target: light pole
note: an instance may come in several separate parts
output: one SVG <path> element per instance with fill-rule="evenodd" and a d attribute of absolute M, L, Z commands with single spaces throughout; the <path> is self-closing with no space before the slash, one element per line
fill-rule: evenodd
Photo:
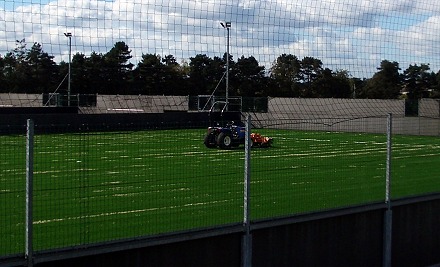
<path fill-rule="evenodd" d="M 226 111 L 228 110 L 228 106 L 229 92 L 228 94 L 229 88 L 229 44 L 230 34 L 229 30 L 231 26 L 231 22 L 220 22 L 221 26 L 227 30 L 227 46 L 226 65 Z"/>
<path fill-rule="evenodd" d="M 68 106 L 70 106 L 70 102 L 71 86 L 71 39 L 72 35 L 69 31 L 69 33 L 64 33 L 65 36 L 69 38 L 69 53 L 68 70 L 68 91 L 67 89 L 68 97 Z"/>

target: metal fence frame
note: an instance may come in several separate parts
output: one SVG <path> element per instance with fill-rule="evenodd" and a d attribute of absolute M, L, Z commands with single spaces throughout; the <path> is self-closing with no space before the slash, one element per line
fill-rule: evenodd
<path fill-rule="evenodd" d="M 252 120 L 250 115 L 246 115 L 246 138 L 244 155 L 245 155 L 243 190 L 243 219 L 242 224 L 236 224 L 228 226 L 216 227 L 209 229 L 196 229 L 185 231 L 181 233 L 171 233 L 168 235 L 161 235 L 157 238 L 153 237 L 149 237 L 114 241 L 106 242 L 103 244 L 87 244 L 87 250 L 78 250 L 75 256 L 85 255 L 102 252 L 110 252 L 119 250 L 121 247 L 128 248 L 136 248 L 142 246 L 149 245 L 148 246 L 191 239 L 195 237 L 200 238 L 214 236 L 229 233 L 235 233 L 239 232 L 243 234 L 242 245 L 242 266 L 252 266 L 252 230 L 260 228 L 268 223 L 254 222 L 250 220 L 251 168 L 252 163 L 250 150 L 251 146 L 250 137 L 250 133 L 252 130 Z M 25 238 L 24 259 L 19 258 L 9 262 L 13 262 L 30 266 L 36 263 L 63 257 L 63 252 L 67 248 L 61 248 L 48 254 L 33 251 L 33 155 L 34 123 L 30 118 L 27 122 L 26 147 L 26 209 Z M 384 202 L 372 205 L 378 205 L 385 210 L 384 216 L 383 245 L 383 266 L 391 266 L 392 245 L 392 213 L 391 174 L 392 152 L 393 118 L 391 112 L 387 117 L 387 143 L 386 180 L 384 192 Z M 268 224 L 271 226 L 281 223 L 286 220 L 278 217 L 278 220 L 273 220 Z"/>
<path fill-rule="evenodd" d="M 251 186 L 250 182 L 251 176 L 251 147 L 250 134 L 252 130 L 252 122 L 251 117 L 249 114 L 246 119 L 245 161 L 244 170 L 243 212 L 243 228 L 244 230 L 242 246 L 242 264 L 246 267 L 252 266 L 252 239 L 250 213 L 250 202 Z M 25 257 L 28 266 L 33 266 L 34 261 L 33 240 L 33 151 L 34 129 L 34 124 L 33 120 L 27 119 L 26 170 L 26 220 Z M 391 168 L 391 147 L 392 125 L 392 115 L 389 113 L 387 121 L 387 153 L 386 176 L 385 202 L 387 205 L 385 226 L 384 233 L 384 262 L 383 266 L 391 266 L 391 227 L 392 219 L 390 186 L 391 176 L 390 172 Z"/>

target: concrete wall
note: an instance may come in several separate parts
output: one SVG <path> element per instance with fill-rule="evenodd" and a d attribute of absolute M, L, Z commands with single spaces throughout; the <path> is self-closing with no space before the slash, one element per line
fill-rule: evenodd
<path fill-rule="evenodd" d="M 367 133 L 387 134 L 387 117 L 355 118 L 342 119 L 344 118 L 326 119 L 270 119 L 268 114 L 256 114 L 251 114 L 254 127 L 259 128 L 288 129 L 295 130 L 322 131 L 356 132 Z M 411 117 L 395 117 L 393 116 L 393 134 L 416 135 L 440 136 L 440 118 Z"/>
<path fill-rule="evenodd" d="M 188 96 L 166 96 L 124 95 L 97 95 L 97 103 L 96 107 L 82 107 L 80 111 L 84 114 L 120 113 L 160 113 L 170 111 L 188 111 Z"/>
<path fill-rule="evenodd" d="M 304 130 L 339 131 L 377 133 L 386 133 L 387 114 L 392 113 L 393 117 L 393 132 L 397 134 L 429 135 L 436 136 L 440 135 L 440 101 L 432 99 L 423 99 L 419 101 L 419 117 L 405 117 L 405 100 L 350 99 L 323 99 L 291 98 L 268 98 L 268 113 L 250 113 L 255 127 L 264 128 L 278 128 Z M 79 114 L 153 114 L 169 112 L 187 112 L 189 98 L 185 96 L 156 96 L 106 95 L 97 95 L 97 107 L 80 107 Z M 42 95 L 12 94 L 0 94 L 0 107 L 42 107 Z"/>
<path fill-rule="evenodd" d="M 385 116 L 389 113 L 393 113 L 394 115 L 399 117 L 405 115 L 405 101 L 401 100 L 388 100 L 366 99 L 344 99 L 322 98 L 269 98 L 268 107 L 269 113 L 273 115 L 275 119 L 293 118 L 306 119 L 329 118 L 358 118 L 378 116 Z"/>
<path fill-rule="evenodd" d="M 401 117 L 405 116 L 405 100 L 357 99 L 312 98 L 276 98 L 268 97 L 268 110 L 267 117 L 271 119 L 290 119 L 294 118 L 299 119 L 336 118 L 357 118 L 379 116 L 386 116 L 386 114 L 391 113 L 396 117 Z M 135 95 L 97 95 L 97 100 L 96 107 L 81 107 L 81 111 L 88 114 L 107 113 L 160 113 L 166 111 L 188 111 L 189 96 L 157 96 Z M 42 94 L 0 94 L 0 107 L 43 107 L 43 98 Z M 432 99 L 421 99 L 419 102 L 419 116 L 436 118 L 440 117 L 440 100 Z"/>
<path fill-rule="evenodd" d="M 431 135 L 436 136 L 440 135 L 439 101 L 431 99 L 424 99 L 419 102 L 419 117 L 405 117 L 405 100 L 399 100 L 355 99 L 313 99 L 291 98 L 269 98 L 268 113 L 249 113 L 252 117 L 253 123 L 255 127 L 268 128 L 277 128 L 301 130 L 338 131 L 349 132 L 386 133 L 387 127 L 387 117 L 390 112 L 393 117 L 393 133 L 398 134 L 423 135 Z"/>
<path fill-rule="evenodd" d="M 80 107 L 82 113 L 87 114 L 123 113 L 160 113 L 168 111 L 188 111 L 188 96 L 156 96 L 134 95 L 97 95 L 97 102 L 95 107 Z M 0 107 L 43 107 L 43 94 L 15 94 L 9 93 L 7 94 L 0 94 Z"/>
<path fill-rule="evenodd" d="M 0 108 L 5 107 L 42 107 L 43 105 L 43 95 L 41 94 L 17 94 L 9 93 L 7 94 L 0 94 Z"/>
<path fill-rule="evenodd" d="M 419 102 L 419 116 L 427 117 L 438 118 L 440 117 L 440 100 L 438 99 L 421 99 Z"/>

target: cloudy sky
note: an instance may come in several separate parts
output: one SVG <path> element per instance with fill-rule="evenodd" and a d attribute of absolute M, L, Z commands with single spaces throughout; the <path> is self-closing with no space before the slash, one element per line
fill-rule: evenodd
<path fill-rule="evenodd" d="M 92 52 L 105 53 L 118 41 L 123 41 L 132 49 L 133 63 L 137 64 L 142 54 L 155 53 L 162 56 L 172 54 L 181 62 L 198 54 L 206 54 L 211 57 L 222 56 L 226 49 L 227 31 L 220 26 L 220 21 L 230 21 L 230 52 L 236 61 L 241 56 L 253 56 L 268 69 L 280 54 L 292 54 L 300 58 L 311 56 L 321 59 L 326 67 L 335 70 L 348 70 L 353 77 L 371 77 L 382 60 L 398 61 L 403 70 L 411 64 L 429 63 L 434 73 L 440 69 L 440 2 L 436 0 L 295 0 L 184 0 L 57 0 L 5 0 L 0 2 L 0 56 L 16 47 L 16 40 L 25 39 L 29 47 L 35 42 L 42 44 L 44 51 L 54 56 L 57 62 L 68 59 L 68 40 L 62 33 L 72 32 L 72 53 L 78 52 L 88 55 Z"/>

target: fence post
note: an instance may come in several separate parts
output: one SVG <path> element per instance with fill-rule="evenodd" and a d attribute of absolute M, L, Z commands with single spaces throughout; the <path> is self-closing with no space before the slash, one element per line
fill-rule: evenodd
<path fill-rule="evenodd" d="M 387 119 L 387 151 L 386 168 L 385 201 L 387 208 L 384 215 L 384 241 L 383 246 L 384 250 L 383 255 L 383 267 L 391 267 L 391 252 L 392 236 L 392 220 L 391 197 L 391 165 L 392 143 L 392 115 L 393 114 L 389 113 Z"/>
<path fill-rule="evenodd" d="M 27 260 L 27 266 L 33 266 L 33 158 L 34 136 L 34 124 L 33 120 L 29 119 L 27 121 L 26 150 L 26 203 L 25 226 L 25 256 Z"/>
<path fill-rule="evenodd" d="M 251 166 L 250 168 L 251 160 L 251 149 L 252 143 L 250 139 L 251 127 L 251 117 L 249 114 L 246 119 L 246 126 L 245 149 L 245 159 L 244 182 L 244 206 L 243 223 L 245 232 L 242 241 L 242 267 L 248 267 L 252 266 L 252 236 L 250 233 L 250 181 L 251 175 L 250 177 Z"/>

